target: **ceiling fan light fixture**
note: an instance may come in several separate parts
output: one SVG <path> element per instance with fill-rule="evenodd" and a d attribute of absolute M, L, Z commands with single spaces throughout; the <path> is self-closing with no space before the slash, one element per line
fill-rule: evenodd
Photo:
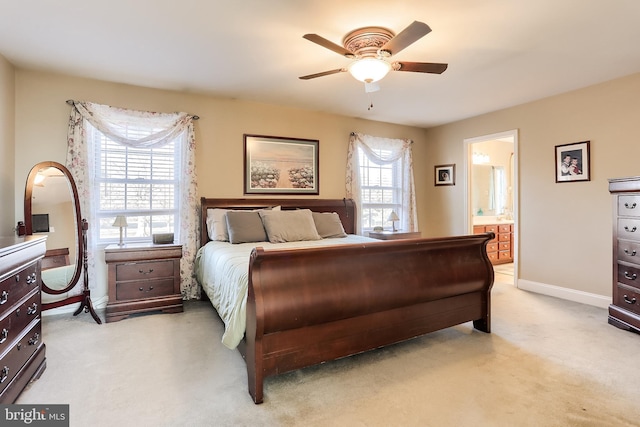
<path fill-rule="evenodd" d="M 386 76 L 391 69 L 391 64 L 381 59 L 370 57 L 372 58 L 363 58 L 350 64 L 348 71 L 355 79 L 365 83 L 372 83 L 380 80 Z"/>

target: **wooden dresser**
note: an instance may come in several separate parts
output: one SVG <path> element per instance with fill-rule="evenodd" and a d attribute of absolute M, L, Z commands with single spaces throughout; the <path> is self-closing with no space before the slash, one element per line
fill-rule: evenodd
<path fill-rule="evenodd" d="M 180 288 L 180 261 L 182 257 L 182 246 L 174 244 L 127 244 L 122 247 L 118 245 L 110 245 L 105 248 L 105 260 L 108 267 L 108 289 L 109 301 L 106 308 L 106 322 L 114 322 L 133 314 L 161 310 L 165 312 L 183 312 L 183 306 Z"/>
<path fill-rule="evenodd" d="M 640 177 L 609 179 L 609 190 L 613 195 L 613 292 L 612 303 L 609 307 L 608 323 L 623 329 L 640 332 Z"/>
<path fill-rule="evenodd" d="M 0 237 L 0 404 L 12 404 L 29 382 L 40 377 L 46 366 L 45 347 L 42 339 L 41 324 L 41 260 L 46 250 L 46 237 L 28 236 L 24 237 Z"/>
<path fill-rule="evenodd" d="M 501 224 L 474 225 L 473 234 L 481 234 L 491 232 L 495 233 L 496 237 L 487 244 L 487 253 L 493 265 L 513 262 L 513 224 L 506 224 Z"/>

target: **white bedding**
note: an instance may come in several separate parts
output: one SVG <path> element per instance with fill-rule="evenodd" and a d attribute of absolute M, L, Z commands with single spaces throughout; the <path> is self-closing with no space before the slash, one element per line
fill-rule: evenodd
<path fill-rule="evenodd" d="M 349 235 L 345 238 L 334 238 L 311 241 L 301 241 L 282 243 L 273 243 L 265 242 L 232 244 L 228 242 L 214 241 L 209 242 L 199 250 L 196 256 L 196 275 L 200 284 L 225 324 L 225 331 L 222 338 L 222 344 L 231 349 L 235 349 L 244 336 L 246 324 L 246 307 L 248 283 L 248 269 L 250 253 L 254 247 L 262 247 L 266 250 L 315 247 L 345 244 L 352 244 L 375 241 L 371 238 L 355 235 Z"/>
<path fill-rule="evenodd" d="M 43 283 L 45 283 L 47 287 L 53 290 L 59 290 L 67 287 L 74 275 L 76 266 L 75 264 L 71 265 L 68 265 L 42 270 L 41 275 Z M 71 295 L 67 292 L 60 294 L 48 294 L 44 292 L 42 294 L 42 303 L 50 303 L 59 301 L 65 299 Z"/>

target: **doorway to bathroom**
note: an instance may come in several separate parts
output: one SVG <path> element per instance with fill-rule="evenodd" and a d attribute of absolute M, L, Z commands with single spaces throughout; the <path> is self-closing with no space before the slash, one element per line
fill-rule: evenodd
<path fill-rule="evenodd" d="M 516 285 L 518 260 L 518 176 L 517 172 L 518 158 L 518 134 L 516 129 L 504 132 L 464 139 L 466 159 L 465 163 L 466 187 L 466 196 L 465 219 L 466 228 L 470 234 L 487 230 L 496 232 L 496 241 L 487 246 L 487 252 L 494 265 L 496 281 L 507 282 Z"/>

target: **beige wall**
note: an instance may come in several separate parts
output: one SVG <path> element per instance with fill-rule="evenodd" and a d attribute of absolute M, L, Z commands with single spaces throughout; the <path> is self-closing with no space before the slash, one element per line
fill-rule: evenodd
<path fill-rule="evenodd" d="M 15 148 L 14 141 L 15 75 L 14 67 L 3 57 L 0 54 L 0 201 L 0 236 L 12 235 L 15 226 L 14 217 L 14 205 L 13 205 L 15 186 L 14 161 L 14 152 Z"/>
<path fill-rule="evenodd" d="M 150 89 L 24 70 L 16 70 L 16 143 L 20 147 L 15 156 L 15 219 L 22 219 L 23 213 L 22 201 L 25 179 L 31 167 L 40 161 L 49 160 L 65 163 L 67 126 L 70 107 L 64 101 L 68 99 L 84 100 L 132 109 L 169 112 L 184 111 L 201 116 L 196 123 L 198 191 L 201 196 L 214 197 L 243 197 L 243 133 L 318 139 L 320 160 L 320 198 L 341 198 L 345 196 L 346 155 L 350 131 L 395 138 L 409 138 L 414 140 L 414 159 L 426 158 L 425 133 L 423 129 L 364 120 L 299 109 L 199 95 Z M 92 294 L 97 298 L 106 295 L 106 277 L 102 271 L 95 284 L 97 290 Z M 415 175 L 418 192 L 427 180 L 427 173 L 418 167 Z M 425 199 L 418 195 L 419 212 L 424 210 Z M 103 254 L 97 254 L 96 259 L 103 260 Z"/>
<path fill-rule="evenodd" d="M 427 155 L 421 165 L 430 168 L 439 163 L 455 163 L 463 169 L 464 139 L 515 129 L 519 130 L 519 255 L 519 283 L 526 288 L 579 300 L 582 292 L 602 296 L 600 305 L 606 305 L 612 289 L 612 204 L 607 178 L 640 175 L 638 160 L 640 153 L 637 124 L 640 113 L 640 73 L 583 89 L 427 130 L 428 146 Z M 461 234 L 465 229 L 463 203 L 465 197 L 463 184 L 452 187 L 427 187 L 425 196 L 431 207 L 426 213 L 428 222 L 436 225 L 440 234 Z M 555 145 L 591 140 L 591 182 L 555 183 Z"/>

